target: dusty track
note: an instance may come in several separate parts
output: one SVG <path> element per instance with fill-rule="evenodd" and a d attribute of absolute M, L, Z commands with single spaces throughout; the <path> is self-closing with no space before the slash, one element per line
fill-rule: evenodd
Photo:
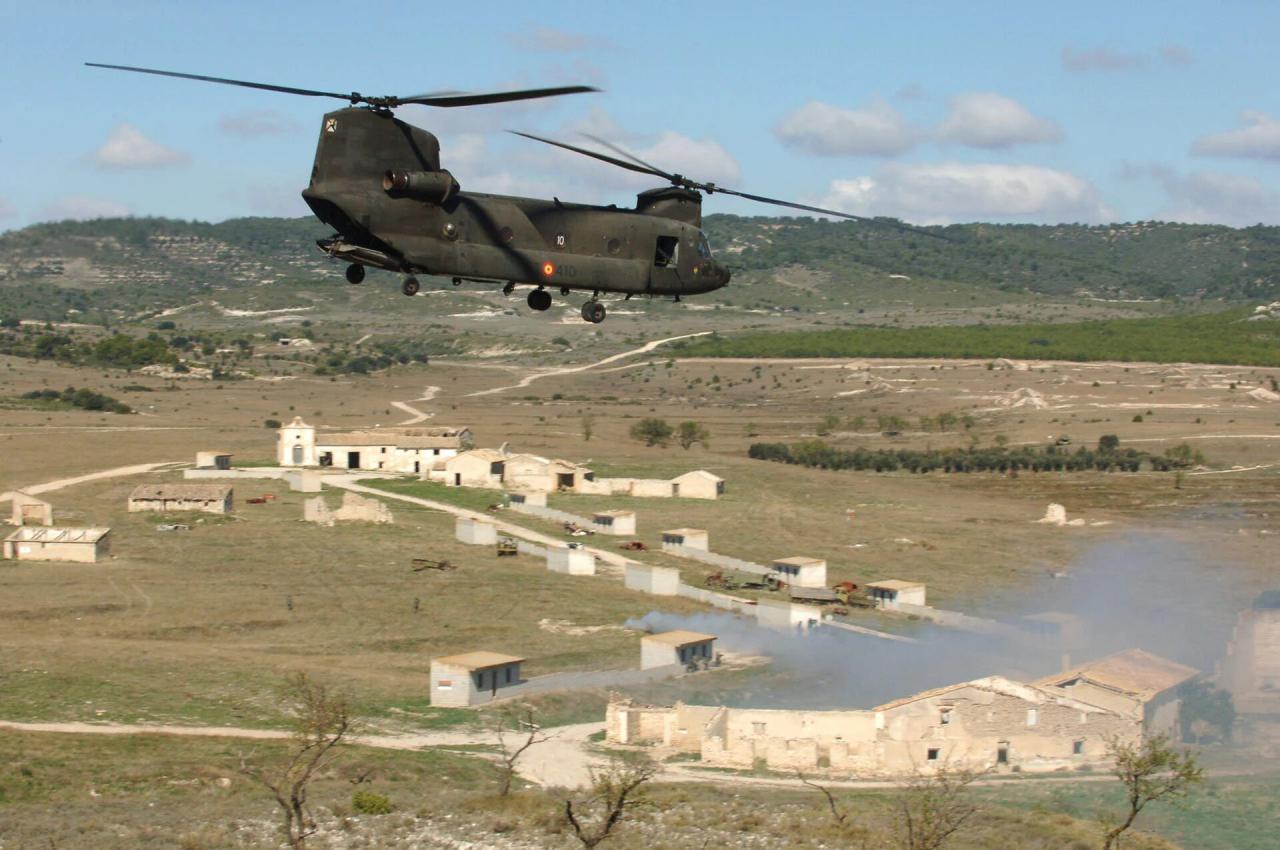
<path fill-rule="evenodd" d="M 141 474 L 168 467 L 187 465 L 181 461 L 170 461 L 119 467 L 79 476 L 65 478 L 21 488 L 23 492 L 33 495 L 59 490 L 66 487 L 101 479 Z M 13 496 L 12 490 L 0 494 L 0 502 L 9 501 Z"/>

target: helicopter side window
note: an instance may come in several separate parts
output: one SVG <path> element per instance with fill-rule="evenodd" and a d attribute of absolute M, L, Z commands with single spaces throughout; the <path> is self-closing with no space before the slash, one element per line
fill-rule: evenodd
<path fill-rule="evenodd" d="M 655 267 L 663 268 L 677 265 L 678 259 L 679 238 L 675 236 L 658 236 L 657 241 L 654 262 Z"/>

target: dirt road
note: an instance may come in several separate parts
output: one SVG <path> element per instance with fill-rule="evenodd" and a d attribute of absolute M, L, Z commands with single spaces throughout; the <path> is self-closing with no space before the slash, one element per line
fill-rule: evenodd
<path fill-rule="evenodd" d="M 414 425 L 433 417 L 436 414 L 423 412 L 412 406 L 412 402 L 427 402 L 433 400 L 441 390 L 439 386 L 429 386 L 424 389 L 424 395 L 406 402 L 396 401 L 390 402 L 391 406 L 410 414 L 410 418 L 398 424 L 402 426 Z"/>
<path fill-rule="evenodd" d="M 66 487 L 101 479 L 141 474 L 163 468 L 187 465 L 182 461 L 170 461 L 119 467 L 79 476 L 60 479 L 21 488 L 23 492 L 33 495 L 59 490 Z M 0 494 L 0 502 L 9 501 L 13 496 L 12 490 Z"/>

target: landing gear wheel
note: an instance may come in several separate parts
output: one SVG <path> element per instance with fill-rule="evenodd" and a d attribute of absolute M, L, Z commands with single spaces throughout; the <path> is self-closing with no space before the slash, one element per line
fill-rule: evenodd
<path fill-rule="evenodd" d="M 512 294 L 516 286 L 515 281 L 509 281 L 503 286 L 502 291 L 503 294 L 508 296 Z"/>
<path fill-rule="evenodd" d="M 603 303 L 596 301 L 588 301 L 583 304 L 581 311 L 582 318 L 588 322 L 593 323 L 600 323 L 606 318 L 606 309 Z"/>
<path fill-rule="evenodd" d="M 528 294 L 527 301 L 529 308 L 535 311 L 545 311 L 551 306 L 552 300 L 551 294 L 543 289 L 535 289 Z"/>
<path fill-rule="evenodd" d="M 345 275 L 347 282 L 354 285 L 362 283 L 365 277 L 366 271 L 363 265 L 356 263 L 349 264 L 345 271 Z"/>
<path fill-rule="evenodd" d="M 414 296 L 420 291 L 420 283 L 412 276 L 406 277 L 402 285 L 402 292 L 407 296 Z"/>

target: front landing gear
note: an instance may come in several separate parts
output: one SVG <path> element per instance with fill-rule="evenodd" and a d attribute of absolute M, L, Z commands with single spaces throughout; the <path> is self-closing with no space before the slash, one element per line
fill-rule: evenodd
<path fill-rule="evenodd" d="M 552 305 L 552 297 L 550 293 L 544 289 L 539 288 L 531 291 L 527 297 L 527 302 L 530 309 L 541 312 L 546 310 Z"/>
<path fill-rule="evenodd" d="M 597 324 L 601 322 L 605 319 L 607 311 L 605 305 L 601 302 L 592 300 L 584 303 L 581 309 L 581 314 L 583 319 L 588 322 Z"/>
<path fill-rule="evenodd" d="M 365 267 L 358 263 L 350 263 L 345 270 L 345 277 L 348 283 L 355 285 L 362 283 L 365 277 L 366 273 Z"/>
<path fill-rule="evenodd" d="M 402 284 L 402 291 L 404 295 L 412 297 L 420 291 L 420 285 L 416 278 L 410 276 L 405 278 Z"/>

